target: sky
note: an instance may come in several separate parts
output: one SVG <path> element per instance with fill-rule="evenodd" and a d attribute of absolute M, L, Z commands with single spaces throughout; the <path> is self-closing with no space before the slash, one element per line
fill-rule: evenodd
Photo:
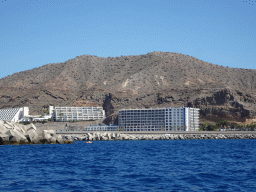
<path fill-rule="evenodd" d="M 111 57 L 146 54 L 153 51 L 174 52 L 192 56 L 207 62 L 224 66 L 239 68 L 256 69 L 256 1 L 248 0 L 125 0 L 0 0 L 0 78 L 22 71 L 32 69 L 46 64 L 63 62 L 81 55 L 95 55 L 101 57 Z"/>

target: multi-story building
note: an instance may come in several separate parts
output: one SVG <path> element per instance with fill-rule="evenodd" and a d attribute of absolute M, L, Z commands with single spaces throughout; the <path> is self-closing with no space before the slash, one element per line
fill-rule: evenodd
<path fill-rule="evenodd" d="M 22 107 L 20 108 L 14 108 L 4 109 L 0 109 L 0 120 L 7 120 L 16 122 L 20 121 L 24 121 L 28 115 L 29 113 L 29 108 L 27 107 Z"/>
<path fill-rule="evenodd" d="M 43 121 L 52 118 L 56 121 L 69 121 L 76 120 L 74 121 L 85 120 L 94 120 L 101 119 L 105 118 L 105 112 L 102 107 L 59 107 L 49 106 L 49 114 L 44 114 L 44 116 L 40 115 L 29 115 L 29 107 L 14 108 L 6 109 L 0 109 L 0 120 L 7 120 L 17 122 L 38 121 Z"/>
<path fill-rule="evenodd" d="M 71 121 L 90 120 L 94 120 L 101 119 L 105 118 L 105 112 L 102 107 L 55 107 L 54 111 L 53 112 L 53 119 L 56 121 Z"/>
<path fill-rule="evenodd" d="M 48 115 L 44 114 L 44 116 L 40 115 L 29 115 L 29 107 L 14 108 L 4 109 L 0 109 L 0 120 L 7 120 L 17 122 L 22 122 L 39 121 L 46 120 L 52 118 L 52 116 L 53 106 L 49 106 L 49 113 Z"/>
<path fill-rule="evenodd" d="M 169 108 L 147 109 L 124 109 L 119 111 L 118 122 L 120 127 L 127 131 L 165 131 L 163 130 L 170 131 L 197 131 L 199 128 L 199 108 L 194 108 L 182 107 L 180 108 Z"/>

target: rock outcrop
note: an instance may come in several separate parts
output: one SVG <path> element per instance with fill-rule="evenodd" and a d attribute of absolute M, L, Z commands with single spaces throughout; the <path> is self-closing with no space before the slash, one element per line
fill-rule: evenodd
<path fill-rule="evenodd" d="M 55 130 L 47 130 L 39 131 L 39 133 L 34 125 L 35 124 L 24 125 L 18 124 L 20 123 L 16 123 L 9 121 L 7 121 L 3 120 L 5 121 L 0 121 L 0 145 L 13 144 L 56 144 L 71 143 L 74 141 L 72 140 L 63 140 L 61 135 L 57 135 Z"/>

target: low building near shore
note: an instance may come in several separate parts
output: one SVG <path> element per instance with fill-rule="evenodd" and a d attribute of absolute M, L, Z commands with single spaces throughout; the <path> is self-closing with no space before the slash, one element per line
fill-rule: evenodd
<path fill-rule="evenodd" d="M 119 131 L 120 127 L 119 129 L 119 126 L 115 125 L 91 125 L 89 126 L 84 126 L 84 130 L 82 131 Z"/>

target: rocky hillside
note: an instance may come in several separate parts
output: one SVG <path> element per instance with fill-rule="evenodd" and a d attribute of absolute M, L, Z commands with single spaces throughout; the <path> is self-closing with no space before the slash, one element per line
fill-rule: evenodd
<path fill-rule="evenodd" d="M 201 118 L 211 120 L 226 119 L 241 122 L 248 120 L 253 120 L 255 116 L 256 98 L 256 70 L 230 68 L 208 63 L 190 56 L 176 53 L 164 52 L 154 52 L 143 55 L 133 56 L 110 57 L 106 58 L 88 55 L 80 56 L 62 63 L 57 63 L 45 65 L 41 67 L 13 74 L 13 75 L 0 79 L 0 108 L 8 108 L 13 107 L 30 106 L 30 114 L 41 114 L 49 105 L 60 106 L 102 106 L 106 111 L 108 118 L 105 122 L 117 122 L 117 110 L 124 108 L 175 107 L 186 106 L 197 107 L 201 109 Z"/>

